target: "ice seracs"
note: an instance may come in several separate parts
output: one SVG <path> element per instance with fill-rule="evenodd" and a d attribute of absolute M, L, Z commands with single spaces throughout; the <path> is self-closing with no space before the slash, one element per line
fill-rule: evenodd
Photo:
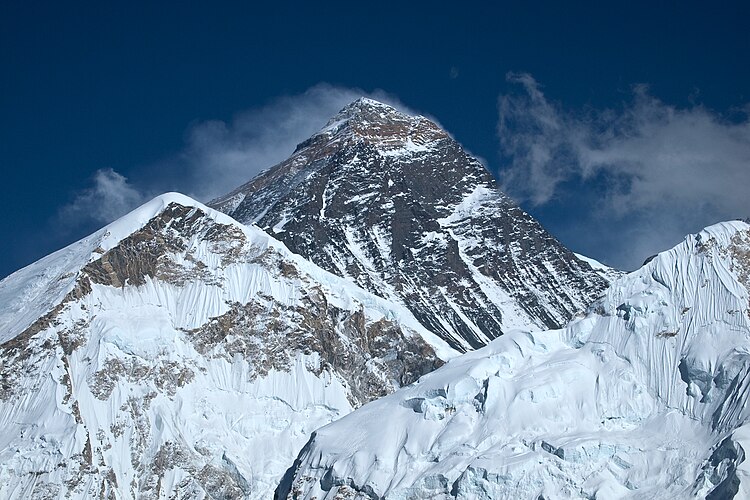
<path fill-rule="evenodd" d="M 279 498 L 618 498 L 750 498 L 747 468 L 750 362 L 750 317 L 748 297 L 750 282 L 750 225 L 737 221 L 713 225 L 658 256 L 639 270 L 619 278 L 585 315 L 561 330 L 509 332 L 486 347 L 454 359 L 414 384 L 376 401 L 315 432 L 277 492 Z"/>

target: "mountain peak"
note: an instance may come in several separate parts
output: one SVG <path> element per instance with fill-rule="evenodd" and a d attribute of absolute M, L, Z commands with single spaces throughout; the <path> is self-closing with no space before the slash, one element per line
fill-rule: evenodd
<path fill-rule="evenodd" d="M 366 97 L 362 97 L 345 106 L 328 122 L 329 124 L 343 121 L 378 118 L 384 120 L 395 118 L 400 119 L 409 119 L 409 115 L 388 104 Z"/>
<path fill-rule="evenodd" d="M 412 116 L 390 105 L 365 97 L 361 97 L 346 106 L 334 116 L 318 134 L 298 147 L 298 150 L 307 145 L 322 139 L 326 142 L 355 141 L 364 141 L 375 146 L 382 151 L 388 151 L 416 145 L 423 146 L 430 143 L 450 136 L 436 124 L 423 116 Z"/>
<path fill-rule="evenodd" d="M 389 104 L 367 97 L 363 96 L 352 102 L 344 108 L 369 109 L 378 109 L 389 112 L 399 112 L 395 107 Z"/>
<path fill-rule="evenodd" d="M 362 404 L 411 383 L 456 353 L 427 330 L 405 308 L 360 289 L 344 278 L 333 276 L 288 249 L 259 228 L 245 226 L 182 195 L 167 192 L 88 237 L 0 281 L 0 456 L 0 498 L 208 498 L 268 498 L 310 433 Z M 167 484 L 175 469 L 190 471 Z"/>

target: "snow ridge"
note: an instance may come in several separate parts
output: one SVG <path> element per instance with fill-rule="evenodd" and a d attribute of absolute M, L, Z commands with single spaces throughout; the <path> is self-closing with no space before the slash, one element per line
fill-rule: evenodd
<path fill-rule="evenodd" d="M 268 498 L 300 448 L 315 429 L 370 401 L 413 381 L 455 355 L 455 351 L 420 325 L 408 310 L 369 293 L 305 260 L 259 229 L 244 225 L 183 195 L 172 193 L 161 196 L 90 236 L 8 277 L 0 283 L 1 297 L 21 296 L 22 300 L 2 302 L 0 360 L 0 498 Z"/>

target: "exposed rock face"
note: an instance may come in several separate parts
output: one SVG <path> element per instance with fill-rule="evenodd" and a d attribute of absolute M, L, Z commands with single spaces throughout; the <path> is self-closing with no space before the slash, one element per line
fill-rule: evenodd
<path fill-rule="evenodd" d="M 298 306 L 290 307 L 269 296 L 260 296 L 255 300 L 243 305 L 234 303 L 229 311 L 199 328 L 187 332 L 198 351 L 206 355 L 231 359 L 238 355 L 250 362 L 252 368 L 251 379 L 267 376 L 270 370 L 289 371 L 298 353 L 319 355 L 320 364 L 316 371 L 330 370 L 339 375 L 350 390 L 349 400 L 354 408 L 389 393 L 396 388 L 416 381 L 422 374 L 430 372 L 443 364 L 430 346 L 419 338 L 405 335 L 398 324 L 388 320 L 368 321 L 362 309 L 353 311 L 341 309 L 327 303 L 326 297 L 318 287 L 303 296 Z"/>
<path fill-rule="evenodd" d="M 206 214 L 197 208 L 172 203 L 142 228 L 120 241 L 116 247 L 108 251 L 83 268 L 82 272 L 89 282 L 117 287 L 128 285 L 138 286 L 145 284 L 147 279 L 156 279 L 182 286 L 189 281 L 199 279 L 206 281 L 211 279 L 205 264 L 194 257 L 194 251 L 187 248 L 187 241 L 197 237 L 202 241 L 208 243 L 211 251 L 222 256 L 222 263 L 226 265 L 239 258 L 239 254 L 247 242 L 241 230 L 234 226 L 213 222 L 206 225 Z M 177 253 L 184 254 L 186 263 L 177 263 L 170 256 Z"/>
<path fill-rule="evenodd" d="M 322 131 L 298 146 L 291 157 L 210 205 L 247 224 L 254 223 L 318 265 L 381 296 L 404 303 L 424 326 L 461 351 L 479 347 L 513 327 L 559 328 L 601 293 L 608 282 L 585 262 L 578 259 L 500 191 L 490 173 L 445 132 L 424 117 L 410 117 L 374 100 L 362 99 L 343 109 Z"/>
<path fill-rule="evenodd" d="M 0 322 L 4 341 L 0 346 L 0 498 L 268 498 L 311 431 L 372 400 L 387 394 L 443 364 L 429 340 L 435 340 L 403 307 L 394 306 L 310 264 L 258 229 L 244 227 L 229 218 L 180 195 L 165 195 L 62 252 L 52 261 L 66 264 L 54 273 L 55 265 L 32 265 L 0 283 L 0 296 L 46 296 L 44 289 L 60 297 L 55 305 L 30 299 L 24 307 L 37 310 L 37 320 L 26 326 Z"/>

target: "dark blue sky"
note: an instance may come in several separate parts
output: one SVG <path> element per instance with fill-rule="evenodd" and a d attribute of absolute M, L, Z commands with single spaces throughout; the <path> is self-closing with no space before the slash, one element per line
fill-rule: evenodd
<path fill-rule="evenodd" d="M 499 96 L 514 87 L 505 78 L 509 71 L 530 73 L 543 87 L 546 99 L 572 110 L 620 108 L 631 100 L 633 84 L 649 83 L 651 96 L 682 109 L 696 102 L 722 115 L 750 101 L 750 10 L 746 1 L 709 5 L 704 2 L 572 2 L 491 2 L 360 3 L 356 2 L 278 2 L 106 2 L 78 3 L 2 2 L 0 13 L 0 161 L 2 165 L 0 277 L 94 230 L 94 224 L 61 227 L 58 210 L 89 184 L 95 171 L 109 167 L 136 182 L 152 174 L 147 167 L 182 150 L 190 125 L 212 119 L 230 121 L 239 112 L 264 106 L 283 96 L 299 94 L 321 82 L 345 88 L 383 89 L 415 110 L 435 116 L 468 149 L 484 158 L 495 172 L 504 168 L 497 132 Z M 573 180 L 571 189 L 548 204 L 524 205 L 568 245 L 607 261 L 607 250 L 591 241 L 578 241 L 570 219 L 592 209 L 592 194 L 584 189 L 600 189 L 607 178 L 581 184 Z"/>

